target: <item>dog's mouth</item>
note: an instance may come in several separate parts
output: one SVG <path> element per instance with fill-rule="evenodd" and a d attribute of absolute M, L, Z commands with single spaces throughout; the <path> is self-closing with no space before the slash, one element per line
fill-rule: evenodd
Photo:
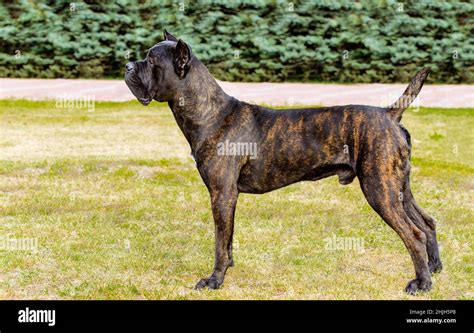
<path fill-rule="evenodd" d="M 157 93 L 148 93 L 146 98 L 142 97 L 143 98 L 137 98 L 142 105 L 146 106 L 152 102 L 154 100 L 158 101 L 157 97 Z"/>
<path fill-rule="evenodd" d="M 147 99 L 137 98 L 137 99 L 142 105 L 146 106 L 153 100 L 151 99 Z"/>
<path fill-rule="evenodd" d="M 144 94 L 145 88 L 145 87 L 141 81 L 137 76 L 129 74 L 125 74 L 125 81 L 128 87 L 132 93 L 136 98 L 142 105 L 146 106 L 151 103 L 151 102 L 154 98 L 154 96 L 150 96 L 146 91 Z"/>

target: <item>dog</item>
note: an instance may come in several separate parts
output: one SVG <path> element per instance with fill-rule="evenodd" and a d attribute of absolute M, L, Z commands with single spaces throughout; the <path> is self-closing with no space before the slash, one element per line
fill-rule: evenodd
<path fill-rule="evenodd" d="M 418 95 L 430 70 L 425 67 L 415 75 L 402 96 L 393 104 L 387 107 L 357 105 L 281 110 L 275 110 L 243 102 L 226 94 L 184 41 L 164 31 L 164 40 L 150 48 L 144 60 L 127 63 L 125 67 L 125 81 L 132 93 L 145 106 L 152 101 L 167 102 L 178 125 L 188 142 L 198 170 L 209 192 L 215 228 L 215 263 L 212 275 L 197 282 L 196 289 L 218 289 L 223 283 L 227 269 L 234 265 L 232 246 L 234 223 L 234 214 L 239 193 L 263 194 L 300 181 L 313 181 L 336 175 L 342 185 L 350 184 L 356 176 L 364 195 L 370 205 L 402 239 L 413 261 L 416 278 L 408 282 L 405 291 L 410 294 L 432 289 L 431 274 L 440 272 L 442 268 L 436 236 L 436 222 L 415 201 L 410 188 L 410 163 L 411 147 L 410 134 L 400 123 L 404 111 Z M 239 154 L 235 146 L 243 143 L 250 143 L 258 149 L 254 154 Z M 232 149 L 220 149 L 224 143 L 233 143 Z"/>

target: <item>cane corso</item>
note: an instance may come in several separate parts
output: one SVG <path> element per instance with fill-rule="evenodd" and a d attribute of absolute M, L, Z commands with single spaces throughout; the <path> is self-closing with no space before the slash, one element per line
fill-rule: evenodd
<path fill-rule="evenodd" d="M 414 263 L 416 278 L 408 282 L 405 291 L 412 294 L 418 291 L 428 291 L 431 287 L 431 274 L 442 270 L 436 236 L 436 222 L 414 201 L 409 182 L 411 146 L 410 134 L 400 123 L 404 111 L 417 96 L 429 72 L 428 68 L 422 69 L 415 75 L 402 96 L 393 104 L 387 107 L 351 105 L 329 107 L 276 110 L 243 102 L 226 94 L 184 41 L 176 38 L 165 31 L 164 40 L 150 48 L 145 59 L 126 64 L 125 81 L 134 96 L 145 106 L 153 100 L 167 102 L 180 129 L 189 143 L 200 174 L 209 191 L 215 227 L 215 264 L 211 276 L 197 282 L 196 289 L 208 288 L 216 289 L 222 286 L 227 269 L 234 265 L 232 247 L 235 209 L 239 193 L 263 194 L 300 181 L 314 181 L 337 174 L 342 185 L 350 184 L 357 176 L 362 191 L 370 205 L 402 239 Z M 238 144 L 249 143 L 257 149 L 253 154 L 239 154 Z"/>

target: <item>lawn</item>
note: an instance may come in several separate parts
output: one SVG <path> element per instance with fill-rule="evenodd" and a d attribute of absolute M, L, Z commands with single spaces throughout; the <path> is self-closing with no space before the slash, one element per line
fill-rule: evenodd
<path fill-rule="evenodd" d="M 408 280 L 415 276 L 412 262 L 401 240 L 366 203 L 356 179 L 350 186 L 340 186 L 336 176 L 317 182 L 300 183 L 263 195 L 241 195 L 237 206 L 234 248 L 235 267 L 229 269 L 222 290 L 201 292 L 192 290 L 196 282 L 209 274 L 213 266 L 214 230 L 208 195 L 192 160 L 189 147 L 179 130 L 168 107 L 154 103 L 146 108 L 137 102 L 117 103 L 97 103 L 94 113 L 83 109 L 57 109 L 54 101 L 36 102 L 3 99 L 0 103 L 0 239 L 34 239 L 37 251 L 0 249 L 0 299 L 474 299 L 474 227 L 474 194 L 474 109 L 435 109 L 407 110 L 403 122 L 412 135 L 412 188 L 418 203 L 438 221 L 438 234 L 444 271 L 433 277 L 433 291 L 416 297 L 406 295 L 403 290 Z M 362 242 L 363 249 L 328 250 L 325 244 L 328 238 L 356 239 Z"/>

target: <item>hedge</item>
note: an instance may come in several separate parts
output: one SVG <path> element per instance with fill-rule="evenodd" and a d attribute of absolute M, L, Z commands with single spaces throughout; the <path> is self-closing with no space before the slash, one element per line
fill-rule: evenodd
<path fill-rule="evenodd" d="M 394 82 L 405 82 L 422 66 L 432 66 L 431 82 L 448 83 L 474 83 L 474 3 L 470 2 L 415 1 L 411 2 L 383 1 L 180 1 L 86 1 L 82 2 L 58 1 L 22 1 L 0 4 L 0 77 L 87 78 L 122 77 L 125 62 L 144 57 L 148 48 L 161 40 L 165 28 L 191 45 L 196 55 L 206 64 L 217 78 L 230 81 Z"/>

